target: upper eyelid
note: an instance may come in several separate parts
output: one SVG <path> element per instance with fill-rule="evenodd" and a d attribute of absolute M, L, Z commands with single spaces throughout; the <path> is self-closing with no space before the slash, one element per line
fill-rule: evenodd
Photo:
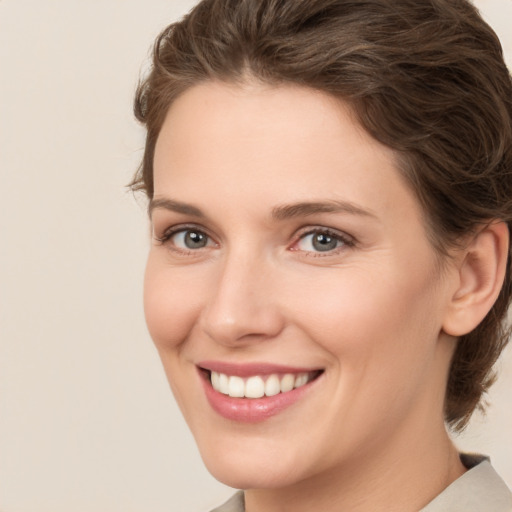
<path fill-rule="evenodd" d="M 159 237 L 153 229 L 153 235 L 155 239 L 161 242 L 168 240 L 173 236 L 180 232 L 189 230 L 193 231 L 194 230 L 201 233 L 205 235 L 216 243 L 215 238 L 210 234 L 208 230 L 202 227 L 192 224 L 187 223 L 174 225 L 168 227 L 163 230 L 161 235 Z"/>
<path fill-rule="evenodd" d="M 219 227 L 216 223 L 205 218 L 199 218 L 192 215 L 188 215 L 180 213 L 170 212 L 161 208 L 156 208 L 151 219 L 151 225 L 154 232 L 164 233 L 172 230 L 176 227 L 176 230 L 189 228 L 198 230 L 208 235 L 214 239 L 219 239 L 217 235 L 220 231 Z"/>
<path fill-rule="evenodd" d="M 326 233 L 332 236 L 337 237 L 346 242 L 356 243 L 355 237 L 344 231 L 337 229 L 325 226 L 308 226 L 298 230 L 296 236 L 297 240 L 308 235 L 316 233 Z"/>

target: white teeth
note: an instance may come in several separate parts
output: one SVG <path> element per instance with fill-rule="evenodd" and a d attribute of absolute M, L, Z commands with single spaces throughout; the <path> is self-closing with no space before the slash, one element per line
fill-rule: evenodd
<path fill-rule="evenodd" d="M 280 377 L 276 374 L 272 374 L 266 378 L 261 376 L 252 376 L 246 379 L 238 376 L 229 376 L 222 373 L 211 371 L 211 382 L 213 389 L 223 394 L 238 398 L 260 398 L 264 396 L 273 396 L 281 393 L 285 393 L 299 387 L 303 386 L 309 382 L 311 374 L 305 373 L 295 374 L 285 374 Z"/>
<path fill-rule="evenodd" d="M 304 385 L 308 382 L 308 376 L 305 372 L 304 374 L 301 374 L 296 377 L 294 386 L 295 388 L 300 387 Z"/>
<path fill-rule="evenodd" d="M 229 377 L 229 382 L 228 393 L 230 397 L 244 397 L 245 388 L 244 381 L 241 377 L 234 376 Z"/>
<path fill-rule="evenodd" d="M 261 398 L 265 393 L 265 385 L 262 378 L 257 376 L 253 376 L 255 377 L 250 377 L 247 381 L 245 385 L 245 397 L 250 398 Z"/>
<path fill-rule="evenodd" d="M 265 383 L 265 395 L 268 396 L 273 396 L 281 392 L 279 377 L 274 374 L 269 377 Z"/>
<path fill-rule="evenodd" d="M 281 380 L 280 388 L 282 393 L 290 391 L 294 388 L 295 380 L 295 379 L 294 375 L 290 374 L 286 374 Z"/>
<path fill-rule="evenodd" d="M 219 389 L 219 373 L 211 371 L 211 379 L 212 387 L 217 390 Z"/>
<path fill-rule="evenodd" d="M 224 394 L 228 395 L 229 393 L 229 379 L 227 375 L 223 374 L 219 374 L 219 381 L 218 386 L 219 386 L 217 390 Z"/>

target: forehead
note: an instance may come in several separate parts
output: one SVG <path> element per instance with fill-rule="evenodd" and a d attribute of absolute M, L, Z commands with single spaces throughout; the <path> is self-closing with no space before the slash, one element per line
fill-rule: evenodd
<path fill-rule="evenodd" d="M 368 135 L 359 124 L 349 106 L 327 94 L 312 89 L 289 85 L 271 86 L 256 84 L 237 86 L 214 82 L 207 82 L 189 89 L 175 101 L 168 112 L 156 145 L 154 165 L 155 195 L 180 195 L 179 200 L 205 201 L 204 192 L 221 194 L 224 205 L 231 201 L 236 207 L 318 199 L 348 200 L 369 209 L 386 210 L 391 207 L 405 211 L 419 208 L 397 169 L 394 152 Z"/>

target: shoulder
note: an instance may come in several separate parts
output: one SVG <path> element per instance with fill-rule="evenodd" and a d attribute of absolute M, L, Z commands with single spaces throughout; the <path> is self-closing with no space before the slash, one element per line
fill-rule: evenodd
<path fill-rule="evenodd" d="M 420 512 L 486 512 L 490 511 L 497 512 L 512 512 L 512 492 L 493 468 L 488 457 L 477 455 L 471 455 L 461 454 L 461 460 L 469 470 L 449 486 L 444 491 L 425 507 Z"/>
<path fill-rule="evenodd" d="M 210 511 L 211 512 L 245 512 L 244 498 L 243 491 L 239 491 L 232 496 L 229 500 L 222 505 Z"/>

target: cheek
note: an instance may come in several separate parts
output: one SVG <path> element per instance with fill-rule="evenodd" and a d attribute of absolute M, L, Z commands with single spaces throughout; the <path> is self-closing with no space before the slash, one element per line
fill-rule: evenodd
<path fill-rule="evenodd" d="M 342 278 L 343 286 L 338 286 L 331 280 L 329 293 L 321 292 L 315 287 L 310 289 L 308 300 L 294 303 L 303 328 L 330 356 L 332 370 L 330 377 L 333 386 L 332 401 L 337 406 L 321 412 L 327 425 L 335 425 L 335 429 L 345 433 L 360 432 L 359 438 L 367 442 L 377 433 L 391 432 L 396 426 L 423 398 L 424 391 L 432 381 L 437 335 L 435 324 L 436 308 L 428 282 L 423 279 L 391 279 L 377 273 L 360 272 L 353 270 Z"/>
<path fill-rule="evenodd" d="M 379 375 L 400 365 L 420 364 L 425 353 L 434 348 L 437 337 L 436 316 L 436 307 L 429 278 L 422 273 L 416 274 L 405 273 L 390 266 L 384 272 L 382 268 L 345 268 L 338 274 L 334 273 L 325 279 L 318 279 L 308 287 L 308 294 L 295 294 L 295 316 L 302 324 L 302 328 L 331 354 L 338 365 L 346 371 L 363 372 L 368 365 L 374 365 L 375 374 Z"/>
<path fill-rule="evenodd" d="M 161 262 L 150 254 L 147 265 L 144 282 L 144 308 L 147 326 L 154 343 L 159 351 L 171 350 L 179 346 L 186 338 L 197 320 L 201 307 L 201 298 L 200 287 L 182 271 L 177 271 Z"/>

